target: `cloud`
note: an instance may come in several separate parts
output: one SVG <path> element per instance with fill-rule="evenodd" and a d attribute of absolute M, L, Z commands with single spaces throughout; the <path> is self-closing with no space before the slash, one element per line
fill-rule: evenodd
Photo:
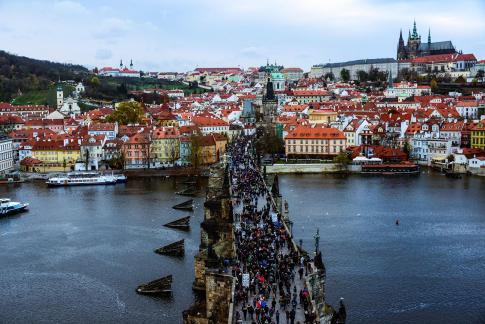
<path fill-rule="evenodd" d="M 479 58 L 485 58 L 483 39 L 485 3 L 481 0 L 462 0 L 458 11 L 454 0 L 301 0 L 180 0 L 176 1 L 136 0 L 120 7 L 120 1 L 104 0 L 101 4 L 92 0 L 64 0 L 60 1 L 28 0 L 0 1 L 0 34 L 3 49 L 31 57 L 61 61 L 68 61 L 92 66 L 117 65 L 119 59 L 133 59 L 136 68 L 144 70 L 189 70 L 199 66 L 254 66 L 265 64 L 266 58 L 288 66 L 299 66 L 308 70 L 311 65 L 330 61 L 335 62 L 362 58 L 395 57 L 399 31 L 402 27 L 405 34 L 416 17 L 419 32 L 426 37 L 429 26 L 435 41 L 452 40 L 458 49 L 473 53 Z"/>
<path fill-rule="evenodd" d="M 67 14 L 73 14 L 77 15 L 81 14 L 85 14 L 89 13 L 89 10 L 79 2 L 64 0 L 65 1 L 60 1 L 55 3 L 53 7 L 58 13 Z"/>
<path fill-rule="evenodd" d="M 113 57 L 112 51 L 104 48 L 105 49 L 98 49 L 96 52 L 95 58 L 99 60 L 105 60 L 109 59 Z"/>
<path fill-rule="evenodd" d="M 246 47 L 241 50 L 241 54 L 246 57 L 251 58 L 258 58 L 256 59 L 264 58 L 264 55 L 261 53 L 265 52 L 259 47 L 255 46 L 248 46 L 250 47 Z"/>
<path fill-rule="evenodd" d="M 97 38 L 112 40 L 124 37 L 133 28 L 133 24 L 130 20 L 126 20 L 115 17 L 111 17 L 103 20 L 97 25 L 96 29 L 93 34 Z"/>

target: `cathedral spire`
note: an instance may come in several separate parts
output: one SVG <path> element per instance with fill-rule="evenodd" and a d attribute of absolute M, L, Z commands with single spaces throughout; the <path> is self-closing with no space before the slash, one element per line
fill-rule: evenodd
<path fill-rule="evenodd" d="M 430 29 L 429 27 L 428 40 L 429 45 L 431 42 L 431 34 Z"/>
<path fill-rule="evenodd" d="M 416 22 L 414 19 L 413 32 L 412 36 L 414 39 L 418 38 L 417 28 L 416 23 Z"/>

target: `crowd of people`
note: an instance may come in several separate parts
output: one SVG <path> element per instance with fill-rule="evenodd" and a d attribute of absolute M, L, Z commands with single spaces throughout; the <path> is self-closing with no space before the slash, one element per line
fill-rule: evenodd
<path fill-rule="evenodd" d="M 308 259 L 300 255 L 284 227 L 271 195 L 259 170 L 251 156 L 252 148 L 251 138 L 244 138 L 239 140 L 229 148 L 230 164 L 230 173 L 235 223 L 236 221 L 235 241 L 238 257 L 232 266 L 232 273 L 237 279 L 235 297 L 235 323 L 273 324 L 286 323 L 291 324 L 313 323 L 317 320 L 315 312 L 311 308 L 308 288 L 304 277 L 312 270 Z"/>

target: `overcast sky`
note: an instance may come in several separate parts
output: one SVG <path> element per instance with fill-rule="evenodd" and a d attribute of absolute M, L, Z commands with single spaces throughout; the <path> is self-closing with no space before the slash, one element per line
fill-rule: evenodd
<path fill-rule="evenodd" d="M 433 41 L 452 40 L 456 48 L 476 55 L 478 59 L 485 59 L 485 0 L 312 0 L 113 0 L 107 1 L 83 0 L 0 0 L 0 48 L 12 53 L 40 59 L 80 64 L 90 67 L 117 66 L 121 58 L 125 63 L 132 58 L 136 69 L 155 71 L 186 71 L 205 66 L 260 66 L 268 60 L 287 66 L 298 66 L 307 70 L 314 64 L 364 58 L 395 57 L 400 27 L 406 39 L 414 18 L 425 41 L 430 27 Z"/>

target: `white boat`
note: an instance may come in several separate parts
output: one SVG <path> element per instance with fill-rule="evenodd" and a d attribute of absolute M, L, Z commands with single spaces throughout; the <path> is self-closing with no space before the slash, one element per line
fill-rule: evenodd
<path fill-rule="evenodd" d="M 94 172 L 73 172 L 66 175 L 58 176 L 50 178 L 47 181 L 48 186 L 54 187 L 69 186 L 74 186 L 97 185 L 112 185 L 116 184 L 117 180 L 115 176 L 111 175 L 102 175 L 98 173 Z"/>
<path fill-rule="evenodd" d="M 22 212 L 27 210 L 29 205 L 28 203 L 14 202 L 7 198 L 0 198 L 0 216 L 8 215 L 17 213 Z"/>
<path fill-rule="evenodd" d="M 115 178 L 117 183 L 126 183 L 127 181 L 127 176 L 126 176 L 123 174 L 114 174 L 114 178 Z"/>

